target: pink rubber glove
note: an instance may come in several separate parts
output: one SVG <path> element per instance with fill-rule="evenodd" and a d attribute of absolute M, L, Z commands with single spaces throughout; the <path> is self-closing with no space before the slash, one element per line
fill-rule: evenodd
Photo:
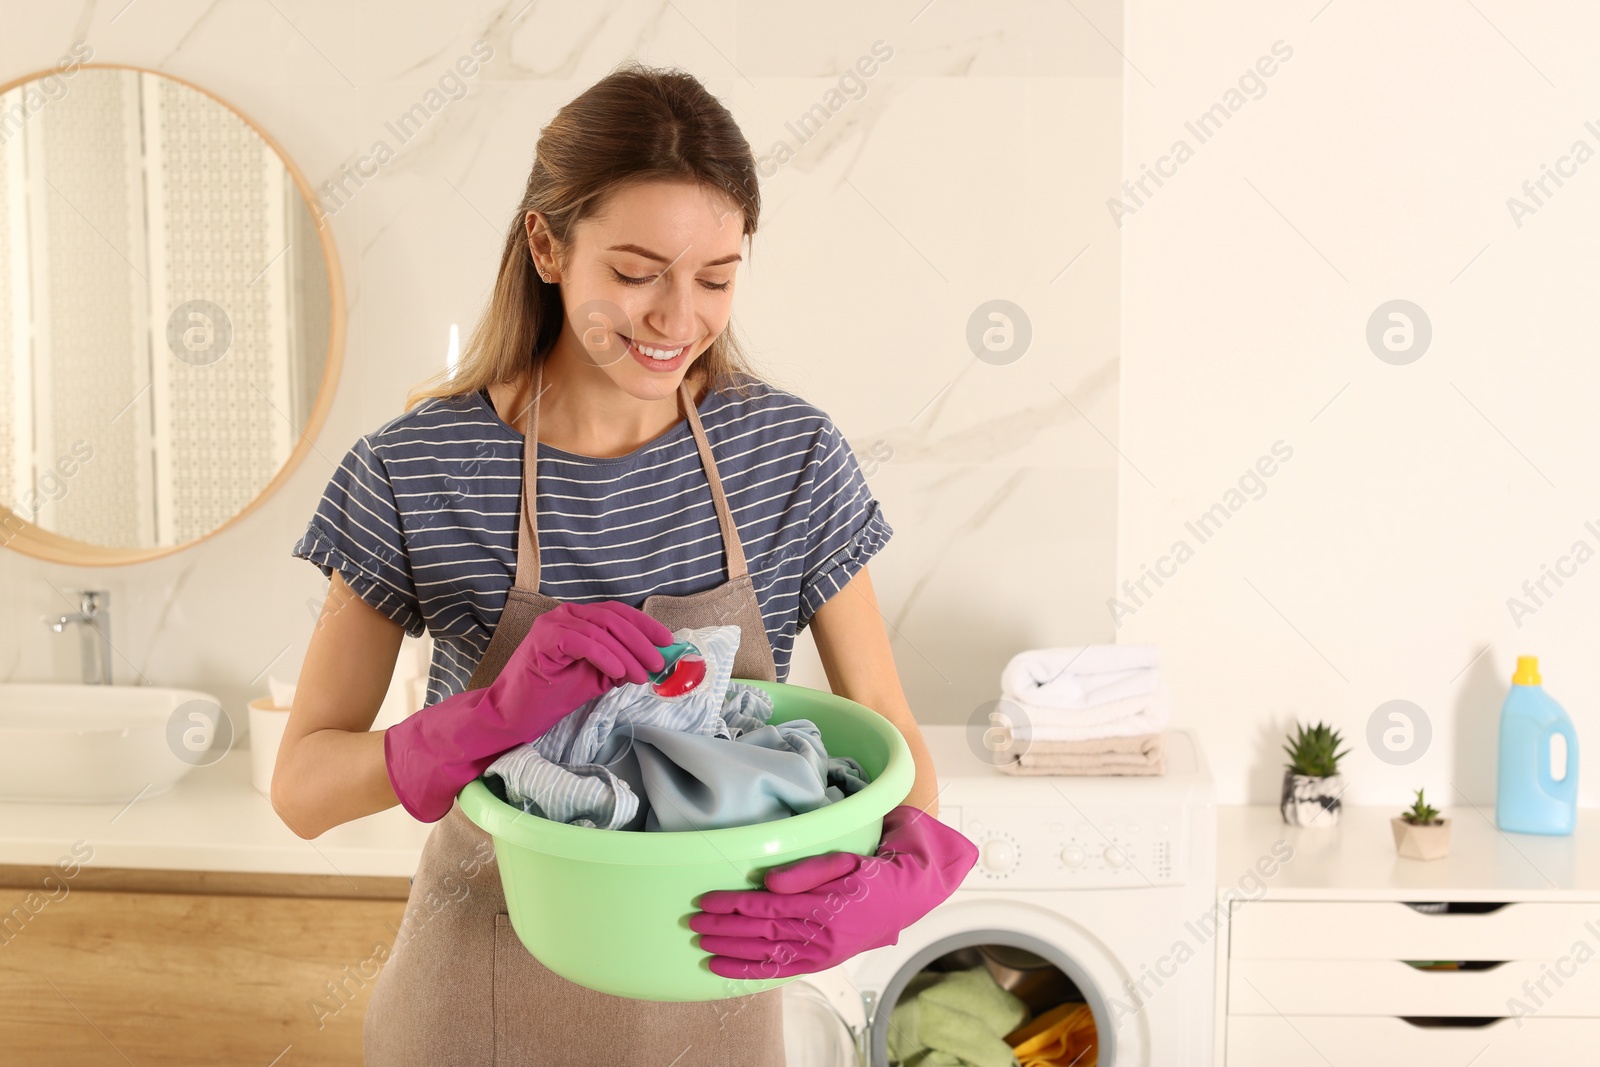
<path fill-rule="evenodd" d="M 613 600 L 588 604 L 563 603 L 538 617 L 495 680 L 484 688 L 463 691 L 416 712 L 385 731 L 384 752 L 389 779 L 402 806 L 419 821 L 435 822 L 448 813 L 455 797 L 503 752 L 541 736 L 563 717 L 624 681 L 641 684 L 649 680 L 646 672 L 663 668 L 665 659 L 657 646 L 672 643 L 671 630 L 637 609 Z"/>
<path fill-rule="evenodd" d="M 700 947 L 713 954 L 708 964 L 713 973 L 729 978 L 770 979 L 825 970 L 865 950 L 896 944 L 900 933 L 951 895 L 978 860 L 978 848 L 968 838 L 918 808 L 901 804 L 885 815 L 879 848 L 872 858 L 848 852 L 830 852 L 769 870 L 764 877 L 765 890 L 713 890 L 700 895 L 700 912 L 690 915 L 689 928 L 701 934 Z"/>

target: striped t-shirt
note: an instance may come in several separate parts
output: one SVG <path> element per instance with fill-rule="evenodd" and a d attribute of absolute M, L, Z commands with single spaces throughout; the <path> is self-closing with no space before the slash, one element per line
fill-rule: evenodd
<path fill-rule="evenodd" d="M 357 594 L 416 638 L 430 631 L 435 644 L 426 700 L 429 705 L 464 690 L 490 641 L 514 578 L 524 436 L 499 417 L 485 391 L 425 400 L 354 443 L 335 472 L 293 555 L 314 562 L 328 577 L 335 568 Z M 819 607 L 846 584 L 893 533 L 843 437 L 825 413 L 792 394 L 755 380 L 745 397 L 710 389 L 698 408 L 744 550 L 780 681 L 787 678 L 795 636 Z M 710 489 L 686 418 L 627 456 L 587 458 L 539 443 L 536 510 L 541 559 L 540 592 L 563 601 L 617 600 L 638 607 L 651 593 L 686 595 L 727 581 L 725 554 Z"/>

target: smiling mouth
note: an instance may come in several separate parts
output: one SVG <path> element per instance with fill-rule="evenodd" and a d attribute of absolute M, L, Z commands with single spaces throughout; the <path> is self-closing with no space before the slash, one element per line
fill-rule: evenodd
<path fill-rule="evenodd" d="M 663 348 L 655 346 L 640 344 L 633 339 L 619 334 L 626 341 L 630 348 L 649 359 L 659 362 L 668 362 L 687 351 L 689 345 L 684 345 L 673 348 Z"/>

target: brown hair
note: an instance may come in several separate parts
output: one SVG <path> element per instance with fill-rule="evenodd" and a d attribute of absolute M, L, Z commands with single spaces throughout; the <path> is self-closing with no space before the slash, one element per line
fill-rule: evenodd
<path fill-rule="evenodd" d="M 406 411 L 429 398 L 462 395 L 519 377 L 548 353 L 560 334 L 565 315 L 559 286 L 542 280 L 534 269 L 525 226 L 526 213 L 537 210 L 546 215 L 559 261 L 571 244 L 576 223 L 600 212 L 610 196 L 627 184 L 656 180 L 699 182 L 726 193 L 743 213 L 743 236 L 752 237 L 758 224 L 760 198 L 753 152 L 729 111 L 688 72 L 626 62 L 563 107 L 541 131 L 524 194 L 509 224 L 493 294 L 463 349 L 453 375 L 448 368 L 431 376 L 407 393 Z M 745 354 L 732 332 L 732 321 L 690 368 L 704 375 L 714 390 L 740 391 L 742 377 L 754 377 Z"/>

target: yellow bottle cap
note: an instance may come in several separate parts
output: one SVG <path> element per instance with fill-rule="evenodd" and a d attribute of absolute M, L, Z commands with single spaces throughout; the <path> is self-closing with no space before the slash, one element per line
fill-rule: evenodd
<path fill-rule="evenodd" d="M 1526 685 L 1538 685 L 1542 681 L 1538 668 L 1538 660 L 1536 656 L 1518 656 L 1516 669 L 1512 680 L 1513 684 Z"/>

